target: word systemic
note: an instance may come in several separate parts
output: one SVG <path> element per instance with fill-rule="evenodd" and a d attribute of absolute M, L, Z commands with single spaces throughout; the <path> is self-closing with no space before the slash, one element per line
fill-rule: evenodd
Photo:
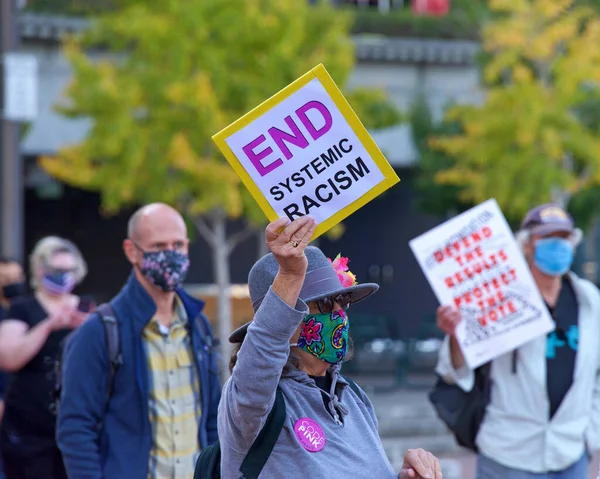
<path fill-rule="evenodd" d="M 314 193 L 311 187 L 311 194 L 303 194 L 300 202 L 291 202 L 282 208 L 291 221 L 296 217 L 310 214 L 312 208 L 318 208 L 323 204 L 328 203 L 348 189 L 362 178 L 369 174 L 371 170 L 360 156 L 332 174 L 326 175 L 324 179 L 314 187 Z M 351 152 L 352 148 L 347 139 L 342 139 L 339 144 L 334 146 L 291 175 L 270 188 L 269 192 L 276 201 L 281 201 L 285 199 L 287 193 L 292 193 L 295 188 L 303 188 L 307 182 L 324 173 L 347 153 Z"/>
<path fill-rule="evenodd" d="M 352 186 L 371 173 L 372 169 L 360 155 L 353 154 L 354 147 L 352 139 L 345 137 L 336 139 L 333 144 L 306 163 L 289 174 L 274 175 L 274 183 L 267 190 L 273 200 L 283 205 L 281 209 L 290 220 L 309 214 L 312 210 L 330 202 L 352 188 Z M 300 157 L 303 150 L 329 133 L 333 125 L 333 117 L 327 106 L 318 101 L 311 100 L 296 110 L 294 117 L 288 114 L 283 120 L 287 128 L 272 126 L 242 147 L 242 150 L 261 178 L 271 175 L 284 165 L 286 161 L 307 161 Z M 301 195 L 292 195 L 301 190 Z M 291 145 L 296 147 L 292 152 Z"/>

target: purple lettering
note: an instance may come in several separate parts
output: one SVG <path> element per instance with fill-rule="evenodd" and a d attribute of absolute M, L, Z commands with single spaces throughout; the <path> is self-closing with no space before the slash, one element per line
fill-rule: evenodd
<path fill-rule="evenodd" d="M 243 147 L 243 151 L 255 167 L 260 175 L 263 177 L 270 172 L 284 163 L 281 159 L 275 160 L 265 167 L 262 163 L 263 159 L 270 155 L 273 151 L 271 147 L 268 147 L 257 153 L 253 149 L 263 143 L 266 139 L 265 135 L 261 135 L 245 146 Z"/>
<path fill-rule="evenodd" d="M 274 127 L 269 128 L 268 132 L 277 146 L 283 153 L 288 161 L 293 156 L 285 142 L 287 142 L 303 149 L 308 146 L 308 141 L 304 136 L 298 127 L 292 119 L 290 115 L 285 118 L 286 125 L 290 128 L 291 133 L 286 132 Z"/>
<path fill-rule="evenodd" d="M 313 100 L 308 102 L 297 110 L 296 113 L 303 124 L 313 139 L 316 140 L 326 134 L 332 128 L 332 116 L 326 106 L 317 101 Z M 322 116 L 325 124 L 318 130 L 308 117 L 306 113 L 310 110 L 317 110 Z"/>

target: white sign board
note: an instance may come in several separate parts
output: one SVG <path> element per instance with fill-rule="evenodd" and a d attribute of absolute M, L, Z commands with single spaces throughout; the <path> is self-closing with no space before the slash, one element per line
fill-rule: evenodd
<path fill-rule="evenodd" d="M 463 319 L 456 330 L 456 336 L 468 366 L 473 369 L 532 340 L 553 330 L 554 323 L 541 296 L 522 253 L 496 201 L 492 199 L 485 202 L 410 241 L 410 246 L 440 303 L 458 308 Z"/>
<path fill-rule="evenodd" d="M 318 225 L 315 238 L 400 180 L 322 65 L 321 64 L 213 137 L 218 146 L 244 182 L 270 220 L 285 216 L 291 220 L 306 215 L 313 216 Z"/>
<path fill-rule="evenodd" d="M 37 116 L 38 106 L 38 84 L 37 59 L 34 55 L 15 53 L 9 53 L 4 55 L 4 117 L 13 121 L 31 121 Z"/>

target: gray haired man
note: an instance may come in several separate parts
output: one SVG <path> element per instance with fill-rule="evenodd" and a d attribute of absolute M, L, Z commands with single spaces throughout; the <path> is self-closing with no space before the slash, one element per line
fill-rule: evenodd
<path fill-rule="evenodd" d="M 476 439 L 478 450 L 477 479 L 580 479 L 588 477 L 589 452 L 600 449 L 600 349 L 597 344 L 600 333 L 600 293 L 592 283 L 577 276 L 570 270 L 575 250 L 581 239 L 581 232 L 576 228 L 570 215 L 557 204 L 545 204 L 532 209 L 524 219 L 517 237 L 536 284 L 557 327 L 547 335 L 535 339 L 518 348 L 515 355 L 511 352 L 493 360 L 491 366 L 492 395 Z M 447 335 L 440 353 L 437 371 L 446 382 L 456 384 L 465 391 L 473 389 L 474 371 L 467 367 L 454 334 L 461 317 L 459 312 L 448 306 L 441 306 L 437 313 L 437 324 Z"/>

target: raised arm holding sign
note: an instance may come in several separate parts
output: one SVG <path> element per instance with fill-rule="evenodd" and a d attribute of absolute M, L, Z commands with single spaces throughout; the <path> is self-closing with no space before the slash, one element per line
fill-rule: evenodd
<path fill-rule="evenodd" d="M 304 478 L 309 470 L 311 477 L 335 477 L 345 478 L 368 473 L 376 479 L 443 479 L 439 459 L 423 449 L 411 449 L 406 452 L 400 472 L 396 472 L 387 457 L 377 430 L 377 419 L 371 402 L 357 384 L 341 375 L 340 370 L 348 355 L 350 321 L 346 312 L 353 303 L 368 299 L 379 287 L 372 283 L 359 283 L 348 269 L 348 258 L 339 257 L 329 261 L 318 248 L 308 245 L 317 223 L 307 215 L 288 223 L 285 216 L 266 227 L 265 238 L 271 253 L 260 259 L 251 269 L 247 280 L 255 318 L 234 332 L 229 339 L 236 346 L 230 362 L 232 374 L 224 386 L 218 415 L 222 478 L 241 477 Z M 204 466 L 212 464 L 207 457 L 215 454 L 215 445 L 203 451 L 197 471 L 197 478 L 209 477 Z"/>

